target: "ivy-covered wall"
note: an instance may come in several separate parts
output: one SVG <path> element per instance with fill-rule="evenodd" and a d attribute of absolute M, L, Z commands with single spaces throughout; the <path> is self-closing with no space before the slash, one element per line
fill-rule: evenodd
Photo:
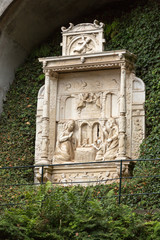
<path fill-rule="evenodd" d="M 133 6 L 128 6 L 129 11 L 121 9 L 119 10 L 119 14 L 115 16 L 114 11 L 110 16 L 110 23 L 105 25 L 106 50 L 122 49 L 126 49 L 136 54 L 138 59 L 136 65 L 136 75 L 141 78 L 142 78 L 146 85 L 146 102 L 145 106 L 146 114 L 146 138 L 141 146 L 141 150 L 140 157 L 147 158 L 156 158 L 160 157 L 160 72 L 160 36 L 159 32 L 160 24 L 160 6 L 157 0 L 153 0 L 151 1 L 139 1 Z M 33 51 L 24 64 L 17 70 L 15 79 L 8 93 L 3 112 L 0 121 L 0 166 L 5 166 L 26 165 L 33 164 L 34 160 L 35 130 L 37 96 L 39 88 L 44 84 L 44 75 L 42 71 L 41 65 L 36 58 L 57 55 L 61 55 L 61 51 L 59 44 L 61 41 L 61 36 L 59 34 Z M 108 23 L 108 14 L 105 10 L 96 17 L 105 23 Z"/>

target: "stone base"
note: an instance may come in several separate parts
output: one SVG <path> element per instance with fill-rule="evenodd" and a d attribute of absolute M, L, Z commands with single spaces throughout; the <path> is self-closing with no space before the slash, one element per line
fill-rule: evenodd
<path fill-rule="evenodd" d="M 35 164 L 34 173 L 34 182 L 37 183 L 44 183 L 48 181 L 51 181 L 52 177 L 52 166 L 44 166 L 43 169 L 43 170 L 41 169 L 43 168 L 38 166 L 40 165 L 45 165 L 49 164 L 49 162 L 45 160 L 44 161 L 38 162 Z M 43 179 L 42 176 L 42 171 L 43 171 Z"/>
<path fill-rule="evenodd" d="M 78 185 L 87 186 L 91 185 L 108 184 L 115 182 L 117 182 L 119 177 L 117 173 L 117 167 L 115 163 L 101 163 L 101 164 L 94 162 L 96 163 L 87 164 L 73 165 L 53 166 L 52 182 L 56 184 L 62 184 L 63 186 L 74 185 Z"/>
<path fill-rule="evenodd" d="M 35 183 L 44 183 L 48 181 L 51 181 L 54 185 L 59 184 L 65 186 L 79 185 L 86 186 L 92 186 L 103 184 L 110 184 L 114 182 L 119 182 L 120 172 L 120 162 L 100 162 L 102 163 L 97 162 L 85 164 L 86 163 L 79 163 L 75 162 L 75 165 L 70 164 L 72 163 L 67 163 L 63 165 L 48 166 L 44 166 L 43 169 L 43 180 L 42 177 L 42 167 L 40 167 L 36 163 L 37 167 L 35 169 Z M 122 176 L 132 176 L 133 166 L 134 168 L 134 164 L 132 161 L 132 165 L 128 159 L 128 161 L 124 161 L 122 164 Z"/>

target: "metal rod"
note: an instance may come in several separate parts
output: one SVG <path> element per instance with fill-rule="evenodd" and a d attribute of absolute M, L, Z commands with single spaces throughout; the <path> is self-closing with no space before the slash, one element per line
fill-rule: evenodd
<path fill-rule="evenodd" d="M 121 202 L 121 191 L 122 177 L 122 159 L 120 162 L 120 172 L 119 185 L 119 200 L 118 201 L 120 205 Z"/>
<path fill-rule="evenodd" d="M 122 194 L 122 181 L 123 179 L 142 178 L 147 178 L 152 177 L 156 178 L 160 177 L 160 175 L 146 176 L 131 176 L 123 177 L 122 164 L 123 163 L 127 161 L 132 162 L 145 161 L 143 162 L 150 161 L 159 161 L 160 159 L 139 159 L 135 160 L 121 160 L 101 162 L 96 162 L 96 164 L 101 164 L 103 165 L 105 163 L 117 163 L 118 161 L 120 169 L 119 170 L 119 178 L 108 179 L 99 180 L 91 181 L 64 182 L 52 182 L 52 184 L 57 184 L 55 185 L 61 184 L 59 185 L 76 184 L 93 183 L 97 183 L 104 182 L 117 180 L 119 179 L 119 194 L 116 195 L 117 198 L 118 196 L 118 200 L 119 204 L 121 204 L 122 198 L 122 196 L 127 196 L 144 195 L 148 195 L 155 194 L 159 195 L 160 193 L 160 192 L 141 193 L 129 194 Z M 60 164 L 44 165 L 40 165 L 22 166 L 8 167 L 4 167 L 0 168 L 0 170 L 14 169 L 20 169 L 31 168 L 33 169 L 39 167 L 42 169 L 41 174 L 41 178 L 40 183 L 36 183 L 20 184 L 16 184 L 0 185 L 2 187 L 12 186 L 16 186 L 35 185 L 44 184 L 44 179 L 45 167 L 48 166 L 55 166 L 82 165 L 92 164 L 92 162 L 87 162 L 85 163 L 78 163 Z M 11 177 L 11 173 L 10 171 L 10 175 Z"/>
<path fill-rule="evenodd" d="M 69 166 L 76 165 L 83 165 L 94 164 L 92 163 L 97 164 L 112 163 L 116 163 L 122 161 L 120 160 L 113 160 L 111 161 L 91 162 L 76 163 L 72 163 L 56 164 L 52 164 L 40 165 L 36 165 L 20 166 L 14 166 L 10 167 L 4 166 L 6 167 L 0 167 L 0 170 L 6 169 L 10 169 L 25 168 L 32 168 L 46 166 L 52 166 L 50 167 L 54 166 L 52 167 L 57 166 L 63 166 L 67 165 L 65 166 L 71 165 Z M 160 159 L 158 158 L 156 159 L 134 159 L 136 160 L 132 159 L 126 160 L 124 158 L 123 162 L 132 162 L 145 161 L 143 162 L 148 161 L 159 161 Z"/>
<path fill-rule="evenodd" d="M 41 178 L 41 184 L 43 184 L 43 169 L 44 167 L 42 165 L 42 171 L 41 175 L 42 173 Z"/>

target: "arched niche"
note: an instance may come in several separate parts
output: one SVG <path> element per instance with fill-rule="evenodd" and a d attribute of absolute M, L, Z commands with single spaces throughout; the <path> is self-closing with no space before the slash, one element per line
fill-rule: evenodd
<path fill-rule="evenodd" d="M 91 127 L 89 123 L 87 122 L 83 122 L 80 127 L 80 144 L 81 146 L 85 144 L 90 144 L 91 142 L 91 135 L 90 131 Z"/>
<path fill-rule="evenodd" d="M 99 122 L 95 122 L 92 127 L 92 143 L 93 143 L 98 139 L 96 138 L 100 138 L 98 137 L 102 138 L 102 131 L 101 126 Z"/>
<path fill-rule="evenodd" d="M 64 112 L 65 112 L 64 118 L 67 119 L 74 119 L 74 114 L 76 110 L 75 109 L 75 98 L 71 97 L 68 97 L 65 102 L 65 108 Z"/>
<path fill-rule="evenodd" d="M 116 93 L 110 92 L 106 94 L 105 107 L 105 114 L 106 118 L 114 117 L 118 117 L 119 113 L 119 106 L 118 97 Z"/>
<path fill-rule="evenodd" d="M 133 80 L 132 87 L 132 104 L 143 104 L 145 100 L 145 85 L 143 81 L 139 78 L 135 76 Z"/>
<path fill-rule="evenodd" d="M 145 87 L 144 83 L 140 78 L 136 77 L 135 77 L 133 81 L 133 91 L 145 91 Z"/>

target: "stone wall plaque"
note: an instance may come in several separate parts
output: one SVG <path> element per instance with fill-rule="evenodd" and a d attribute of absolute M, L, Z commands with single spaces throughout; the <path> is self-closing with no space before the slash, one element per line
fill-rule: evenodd
<path fill-rule="evenodd" d="M 35 157 L 35 164 L 65 164 L 78 162 L 83 164 L 77 166 L 67 165 L 45 168 L 45 179 L 49 179 L 55 182 L 63 183 L 67 181 L 71 182 L 87 180 L 98 181 L 110 178 L 115 178 L 118 174 L 118 164 L 105 162 L 112 160 L 127 160 L 124 165 L 123 170 L 124 174 L 129 174 L 129 159 L 134 159 L 138 157 L 139 147 L 145 133 L 145 117 L 144 113 L 145 87 L 143 81 L 135 76 L 134 66 L 135 60 L 135 55 L 125 50 L 109 51 L 107 52 L 103 51 L 103 24 L 95 20 L 93 24 L 85 23 L 74 26 L 71 23 L 69 28 L 62 27 L 62 56 L 56 57 L 40 58 L 39 61 L 43 63 L 43 69 L 45 73 L 45 85 L 40 89 L 38 97 L 37 114 L 36 144 Z M 36 177 L 38 180 L 41 175 L 40 170 L 37 166 L 36 173 Z M 88 165 L 85 165 L 86 162 L 92 162 Z"/>

